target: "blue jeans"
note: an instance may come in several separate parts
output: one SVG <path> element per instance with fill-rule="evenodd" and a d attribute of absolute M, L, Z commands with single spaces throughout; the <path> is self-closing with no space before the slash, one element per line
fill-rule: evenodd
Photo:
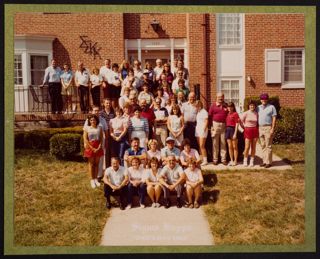
<path fill-rule="evenodd" d="M 139 200 L 140 204 L 144 204 L 144 201 L 146 193 L 146 184 L 144 183 L 140 183 L 137 187 L 133 186 L 129 181 L 128 188 L 128 204 L 132 204 L 132 199 L 135 192 L 137 192 L 139 196 Z"/>
<path fill-rule="evenodd" d="M 123 136 L 119 141 L 115 141 L 112 137 L 112 156 L 117 156 L 121 159 L 120 160 L 122 167 L 124 164 L 124 154 L 126 149 L 130 147 L 127 142 L 126 136 Z"/>

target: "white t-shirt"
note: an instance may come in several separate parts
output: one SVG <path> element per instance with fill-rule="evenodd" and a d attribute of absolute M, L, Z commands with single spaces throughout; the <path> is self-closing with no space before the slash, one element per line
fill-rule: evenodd
<path fill-rule="evenodd" d="M 166 166 L 161 170 L 160 175 L 161 176 L 167 179 L 167 181 L 165 181 L 169 184 L 172 184 L 178 181 L 180 177 L 184 174 L 184 172 L 181 166 L 177 164 L 176 165 L 172 170 L 169 166 Z"/>
<path fill-rule="evenodd" d="M 114 134 L 121 134 L 124 130 L 124 129 L 128 127 L 127 120 L 123 117 L 119 117 L 121 118 L 114 117 L 116 118 L 111 119 L 109 123 L 109 128 L 112 128 Z"/>
<path fill-rule="evenodd" d="M 92 84 L 92 88 L 94 88 L 96 86 L 101 85 L 102 80 L 102 76 L 101 75 L 97 75 L 94 74 L 90 75 L 90 80 Z"/>
<path fill-rule="evenodd" d="M 119 73 L 112 71 L 109 73 L 108 74 L 107 81 L 109 85 L 121 86 L 119 85 L 121 84 L 120 77 Z"/>
<path fill-rule="evenodd" d="M 144 178 L 144 171 L 143 167 L 139 167 L 139 169 L 134 169 L 133 167 L 129 167 L 127 170 L 128 172 L 129 180 L 142 180 L 143 182 Z"/>
<path fill-rule="evenodd" d="M 187 122 L 195 122 L 196 120 L 197 110 L 196 106 L 191 104 L 192 103 L 186 102 L 182 104 L 181 111 L 183 113 L 184 117 L 184 121 Z"/>
<path fill-rule="evenodd" d="M 88 85 L 90 78 L 90 74 L 88 70 L 86 68 L 81 74 L 81 71 L 77 70 L 75 73 L 75 80 L 76 84 L 85 86 L 89 86 Z"/>
<path fill-rule="evenodd" d="M 160 162 L 161 157 L 161 153 L 160 150 L 156 150 L 154 153 L 152 150 L 148 150 L 147 153 L 148 159 L 150 159 L 154 157 L 156 157 Z"/>
<path fill-rule="evenodd" d="M 190 153 L 187 154 L 187 152 L 185 150 L 181 151 L 180 156 L 180 160 L 185 161 L 183 162 L 187 162 L 189 160 L 187 159 L 194 158 L 197 160 L 201 157 L 200 156 L 197 150 L 192 148 L 191 147 Z"/>
<path fill-rule="evenodd" d="M 200 128 L 204 127 L 205 121 L 207 118 L 208 120 L 208 112 L 204 109 L 202 109 L 197 113 L 196 118 L 197 126 L 195 126 Z"/>
<path fill-rule="evenodd" d="M 196 170 L 192 171 L 188 168 L 184 171 L 187 179 L 185 180 L 187 180 L 194 183 L 195 182 L 199 181 L 201 177 L 202 174 L 200 169 L 199 168 L 195 168 L 195 169 Z"/>
<path fill-rule="evenodd" d="M 102 66 L 100 69 L 99 73 L 102 77 L 104 81 L 107 81 L 107 79 L 109 76 L 109 75 L 112 71 L 111 69 L 106 67 L 107 66 Z"/>
<path fill-rule="evenodd" d="M 114 167 L 110 167 L 105 170 L 105 174 L 108 178 L 111 183 L 116 186 L 120 186 L 123 181 L 124 180 L 126 175 L 128 175 L 127 171 L 124 167 L 120 166 L 116 172 L 113 168 Z"/>
<path fill-rule="evenodd" d="M 159 167 L 155 177 L 151 169 L 145 169 L 144 172 L 144 180 L 149 180 L 151 182 L 156 183 L 154 182 L 159 182 L 159 179 L 161 170 Z"/>
<path fill-rule="evenodd" d="M 155 74 L 156 78 L 157 81 L 159 79 L 161 74 L 162 74 L 163 70 L 163 67 L 160 67 L 160 68 L 156 66 L 154 69 Z"/>

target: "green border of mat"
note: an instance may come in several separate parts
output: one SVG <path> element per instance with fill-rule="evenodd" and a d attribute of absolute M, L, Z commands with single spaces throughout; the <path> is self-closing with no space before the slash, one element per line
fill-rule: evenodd
<path fill-rule="evenodd" d="M 141 12 L 159 12 L 159 6 L 133 5 L 65 5 L 5 4 L 5 115 L 4 126 L 5 136 L 4 199 L 4 254 L 69 254 L 108 253 L 112 254 L 119 253 L 193 253 L 266 252 L 316 252 L 315 202 L 316 196 L 316 156 L 315 152 L 316 116 L 315 110 L 316 100 L 316 6 L 178 6 L 166 6 L 162 11 L 169 13 L 211 13 L 228 12 L 251 13 L 303 13 L 305 17 L 305 69 L 306 73 L 305 80 L 306 87 L 305 92 L 306 108 L 305 112 L 306 124 L 305 157 L 305 197 L 305 243 L 301 245 L 227 245 L 184 247 L 180 246 L 152 247 L 72 247 L 68 246 L 56 247 L 14 247 L 13 205 L 14 207 L 13 179 L 14 150 L 13 137 L 14 113 L 13 62 L 14 45 L 13 36 L 13 19 L 16 12 Z"/>

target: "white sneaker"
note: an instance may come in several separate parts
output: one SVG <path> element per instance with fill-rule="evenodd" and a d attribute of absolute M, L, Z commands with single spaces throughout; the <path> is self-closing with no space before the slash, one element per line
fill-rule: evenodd
<path fill-rule="evenodd" d="M 93 189 L 97 187 L 96 186 L 94 179 L 91 179 L 90 182 L 91 186 Z"/>
<path fill-rule="evenodd" d="M 131 209 L 132 207 L 131 203 L 130 205 L 129 203 L 126 207 L 126 209 Z"/>
<path fill-rule="evenodd" d="M 158 208 L 162 206 L 161 205 L 160 203 L 156 203 L 156 207 Z"/>
<path fill-rule="evenodd" d="M 243 162 L 243 166 L 247 167 L 248 166 L 247 159 L 244 159 Z"/>
<path fill-rule="evenodd" d="M 232 161 L 230 161 L 228 165 L 229 166 L 234 166 L 234 162 Z"/>
<path fill-rule="evenodd" d="M 253 160 L 250 160 L 250 164 L 249 165 L 250 167 L 254 167 L 254 164 Z"/>
<path fill-rule="evenodd" d="M 140 208 L 145 208 L 145 205 L 144 204 L 140 204 Z"/>
<path fill-rule="evenodd" d="M 157 204 L 153 202 L 151 206 L 151 207 L 155 208 L 157 205 Z"/>
<path fill-rule="evenodd" d="M 98 187 L 100 187 L 101 184 L 99 183 L 98 179 L 94 179 L 95 185 Z"/>

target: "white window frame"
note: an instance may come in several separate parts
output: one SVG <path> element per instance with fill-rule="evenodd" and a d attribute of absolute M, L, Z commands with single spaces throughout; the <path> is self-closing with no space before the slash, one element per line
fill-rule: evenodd
<path fill-rule="evenodd" d="M 216 36 L 217 34 L 217 44 L 219 48 L 230 48 L 241 49 L 243 46 L 243 42 L 244 42 L 243 38 L 244 30 L 244 14 L 240 13 L 235 13 L 239 15 L 240 20 L 239 25 L 240 23 L 240 43 L 238 44 L 220 44 L 220 19 L 219 19 L 221 15 L 230 14 L 234 14 L 232 13 L 220 13 L 216 15 L 217 31 Z"/>
<path fill-rule="evenodd" d="M 21 73 L 22 73 L 21 77 L 17 77 L 20 78 L 21 78 L 21 84 L 16 84 L 15 82 L 15 86 L 23 86 L 23 77 L 24 79 L 23 74 L 23 68 L 24 70 L 23 61 L 23 57 L 22 53 L 14 53 L 14 56 L 20 56 L 21 62 Z M 14 80 L 16 77 L 16 68 L 14 68 Z"/>
<path fill-rule="evenodd" d="M 282 57 L 281 55 L 282 61 L 281 66 L 282 84 L 282 88 L 285 89 L 298 89 L 305 88 L 305 49 L 303 48 L 283 48 L 282 51 Z M 302 82 L 286 82 L 285 83 L 284 78 L 285 70 L 284 72 L 285 60 L 285 51 L 302 51 Z"/>

